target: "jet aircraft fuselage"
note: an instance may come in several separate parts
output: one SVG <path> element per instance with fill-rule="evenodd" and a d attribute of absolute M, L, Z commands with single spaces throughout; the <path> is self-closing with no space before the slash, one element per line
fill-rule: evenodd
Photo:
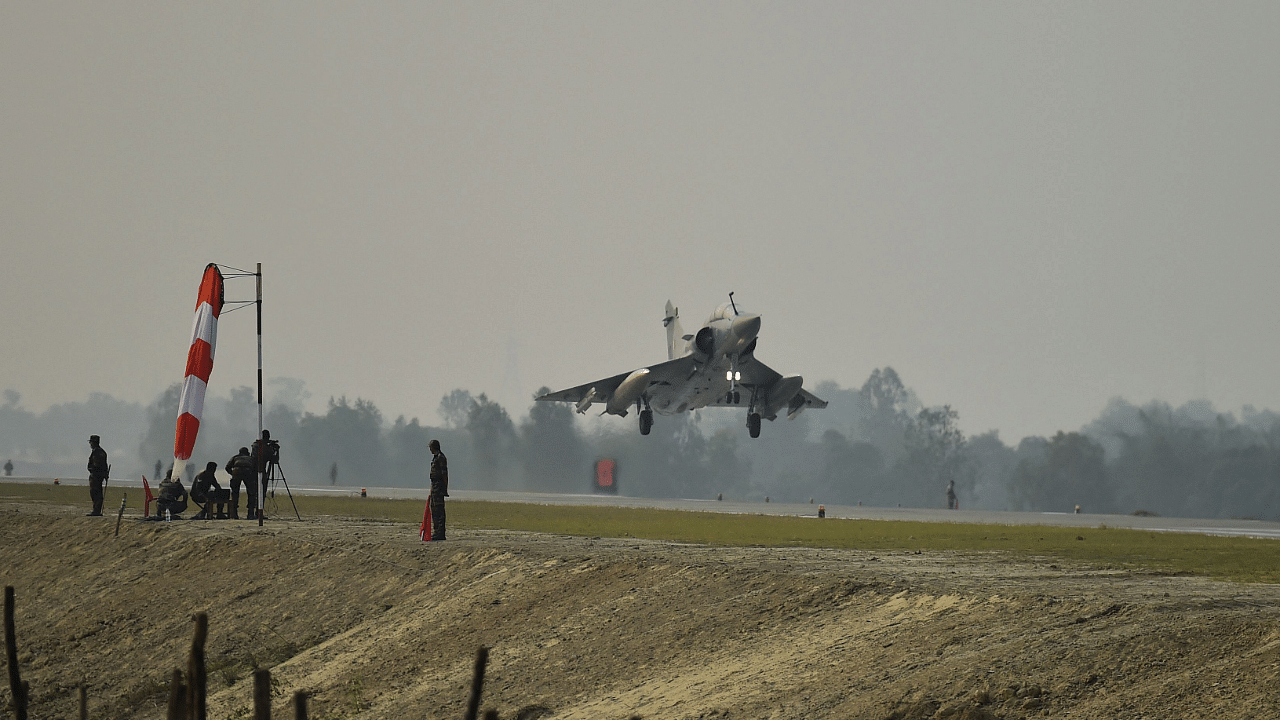
<path fill-rule="evenodd" d="M 663 323 L 667 330 L 668 361 L 539 397 L 538 401 L 562 401 L 575 403 L 578 412 L 585 413 L 592 404 L 604 403 L 604 413 L 625 416 L 633 406 L 640 412 L 640 432 L 647 435 L 652 426 L 653 413 L 671 415 L 707 407 L 746 407 L 747 424 L 751 437 L 758 437 L 762 418 L 773 420 L 784 410 L 789 417 L 794 417 L 808 407 L 823 408 L 828 404 L 804 390 L 801 375 L 783 376 L 756 360 L 754 355 L 761 324 L 759 314 L 740 312 L 730 293 L 730 301 L 718 307 L 696 333 L 685 335 L 681 328 L 677 310 L 668 300 Z"/>

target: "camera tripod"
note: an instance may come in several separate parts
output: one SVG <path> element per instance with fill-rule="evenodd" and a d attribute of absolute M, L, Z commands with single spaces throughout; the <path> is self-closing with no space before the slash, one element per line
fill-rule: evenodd
<path fill-rule="evenodd" d="M 283 483 L 298 520 L 302 520 L 283 471 L 277 461 L 268 461 L 266 472 L 263 477 L 263 496 L 262 501 L 263 511 L 265 515 L 267 496 L 265 490 L 269 489 L 274 512 L 275 506 L 275 490 L 277 481 Z"/>

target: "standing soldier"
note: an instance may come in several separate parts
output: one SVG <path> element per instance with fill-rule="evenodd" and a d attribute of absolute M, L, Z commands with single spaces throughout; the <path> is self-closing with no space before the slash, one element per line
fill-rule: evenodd
<path fill-rule="evenodd" d="M 247 447 L 241 447 L 238 454 L 229 460 L 225 467 L 231 478 L 230 483 L 231 492 L 230 511 L 230 519 L 239 519 L 238 508 L 241 484 L 245 487 L 247 499 L 246 510 L 246 517 L 250 519 L 256 518 L 257 502 L 257 480 L 255 463 Z"/>
<path fill-rule="evenodd" d="M 259 489 L 261 497 L 265 502 L 271 466 L 277 458 L 272 457 L 272 448 L 273 444 L 269 430 L 263 429 L 261 438 L 253 442 L 251 446 L 251 455 L 254 461 L 257 473 L 260 473 L 261 483 Z"/>
<path fill-rule="evenodd" d="M 448 477 L 447 458 L 441 451 L 439 440 L 432 439 L 429 443 L 429 448 L 433 456 L 430 467 L 430 494 L 428 500 L 431 516 L 433 541 L 445 541 L 445 526 L 446 518 L 444 498 L 448 496 Z"/>
<path fill-rule="evenodd" d="M 102 516 L 102 510 L 104 499 L 103 483 L 109 478 L 109 467 L 106 451 L 100 447 L 100 437 L 96 435 L 90 435 L 89 442 L 92 448 L 87 467 L 89 475 L 90 493 L 93 504 L 93 510 L 88 516 Z"/>
<path fill-rule="evenodd" d="M 949 480 L 946 491 L 947 503 L 948 509 L 952 510 L 957 509 L 957 497 L 954 488 L 954 480 Z"/>

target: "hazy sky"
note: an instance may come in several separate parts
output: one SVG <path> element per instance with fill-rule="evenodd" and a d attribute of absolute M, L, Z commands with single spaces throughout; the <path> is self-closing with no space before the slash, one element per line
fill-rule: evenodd
<path fill-rule="evenodd" d="M 968 433 L 997 428 L 1006 441 L 1084 425 L 1114 396 L 1280 408 L 1280 4 L 1269 2 L 750 3 L 164 2 L 7 2 L 0 11 L 0 381 L 35 411 L 98 391 L 145 403 L 182 377 L 198 283 L 206 262 L 264 270 L 265 375 L 305 379 L 316 411 L 334 394 L 372 399 L 390 419 L 401 414 L 435 424 L 439 398 L 456 387 L 490 394 L 519 417 L 538 386 L 567 387 L 666 359 L 661 309 L 669 297 L 694 328 L 731 292 L 763 320 L 758 357 L 781 372 L 858 387 L 875 367 L 893 366 L 927 405 L 953 404 Z M 252 308 L 223 315 L 210 393 L 255 383 L 256 351 Z M 228 282 L 227 300 L 252 299 L 252 279 Z"/>

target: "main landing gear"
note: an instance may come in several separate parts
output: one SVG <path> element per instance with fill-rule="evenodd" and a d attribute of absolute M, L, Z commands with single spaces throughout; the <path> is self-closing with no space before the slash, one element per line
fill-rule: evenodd
<path fill-rule="evenodd" d="M 637 401 L 640 434 L 647 436 L 650 432 L 653 425 L 653 411 L 646 405 L 640 408 L 641 401 Z"/>

